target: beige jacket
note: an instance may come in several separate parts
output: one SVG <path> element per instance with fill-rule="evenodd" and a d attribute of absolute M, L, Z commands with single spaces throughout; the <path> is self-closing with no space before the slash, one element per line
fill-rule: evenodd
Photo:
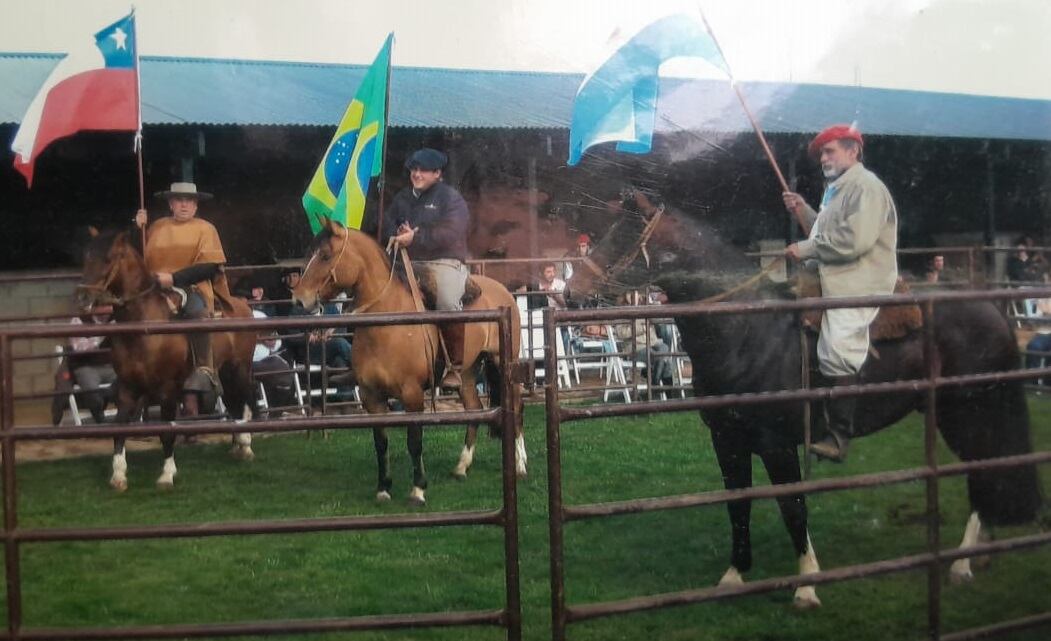
<path fill-rule="evenodd" d="M 847 296 L 891 294 L 898 276 L 896 255 L 897 239 L 897 210 L 888 189 L 877 176 L 858 162 L 827 186 L 820 213 L 807 206 L 803 212 L 812 225 L 809 238 L 798 244 L 801 257 L 817 261 L 824 296 Z"/>

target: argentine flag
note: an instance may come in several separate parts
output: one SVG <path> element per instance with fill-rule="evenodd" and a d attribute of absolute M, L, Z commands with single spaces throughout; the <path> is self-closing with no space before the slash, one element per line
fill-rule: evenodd
<path fill-rule="evenodd" d="M 577 165 L 588 148 L 604 142 L 617 142 L 617 151 L 646 154 L 651 150 L 657 104 L 659 67 L 664 62 L 675 57 L 699 57 L 730 75 L 729 69 L 711 35 L 698 21 L 686 14 L 675 14 L 660 19 L 646 26 L 616 51 L 597 69 L 587 76 L 579 88 L 574 101 L 570 132 L 569 165 Z"/>

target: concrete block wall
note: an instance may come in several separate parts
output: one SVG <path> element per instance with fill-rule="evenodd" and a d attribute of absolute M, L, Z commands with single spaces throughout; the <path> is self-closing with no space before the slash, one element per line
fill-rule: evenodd
<path fill-rule="evenodd" d="M 5 282 L 0 282 L 0 318 L 17 316 L 66 314 L 72 316 L 75 312 L 74 292 L 77 281 L 73 279 L 7 281 L 20 275 L 11 272 L 2 274 Z M 55 357 L 55 348 L 64 341 L 54 339 L 20 339 L 12 341 L 13 356 L 43 356 L 48 358 L 14 361 L 13 381 L 15 394 L 51 392 L 54 387 L 54 373 L 58 363 Z M 6 329 L 27 323 L 23 322 L 0 323 Z M 69 323 L 64 319 L 47 321 L 49 323 Z"/>

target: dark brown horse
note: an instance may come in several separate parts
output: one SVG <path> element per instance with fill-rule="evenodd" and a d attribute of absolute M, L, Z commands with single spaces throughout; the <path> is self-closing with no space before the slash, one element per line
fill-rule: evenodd
<path fill-rule="evenodd" d="M 117 376 L 117 423 L 127 423 L 150 404 L 159 404 L 164 421 L 175 420 L 184 382 L 192 369 L 189 344 L 185 336 L 176 334 L 113 335 L 111 357 Z M 139 249 L 130 239 L 139 235 L 137 231 L 94 234 L 84 253 L 84 270 L 82 282 L 78 289 L 81 304 L 113 304 L 116 322 L 167 321 L 173 317 L 165 297 L 156 286 Z M 253 395 L 250 369 L 256 337 L 254 332 L 218 332 L 213 335 L 214 360 L 224 389 L 223 400 L 232 416 L 241 423 L 252 418 Z M 172 488 L 177 470 L 174 457 L 175 435 L 161 435 L 164 458 L 163 472 L 155 483 L 162 489 Z M 111 484 L 116 491 L 125 491 L 128 485 L 124 437 L 115 437 Z M 253 458 L 250 432 L 234 434 L 231 455 L 248 461 Z M 232 309 L 223 310 L 228 317 L 252 318 L 251 310 L 243 299 L 231 298 Z"/>
<path fill-rule="evenodd" d="M 377 243 L 367 235 L 329 220 L 325 227 L 315 238 L 310 259 L 298 286 L 293 291 L 293 298 L 309 310 L 343 291 L 351 293 L 357 312 L 410 312 L 416 309 L 409 289 L 392 271 L 391 262 Z M 353 365 L 361 391 L 362 402 L 369 413 L 387 413 L 389 399 L 399 399 L 407 411 L 423 411 L 424 392 L 440 372 L 441 354 L 437 328 L 433 325 L 398 325 L 394 326 L 364 326 L 354 330 Z M 482 408 L 476 386 L 476 365 L 483 364 L 493 404 L 500 403 L 496 368 L 510 366 L 499 359 L 499 332 L 495 323 L 469 323 L 465 332 L 463 369 L 460 396 L 465 408 L 472 410 Z M 408 500 L 422 505 L 427 482 L 423 462 L 423 439 L 421 426 L 407 427 L 407 443 L 413 466 L 413 486 Z M 474 310 L 515 308 L 514 298 L 503 285 L 487 277 L 473 276 L 482 293 L 465 308 Z M 388 441 L 384 428 L 375 428 L 374 437 L 378 467 L 377 501 L 389 501 L 392 483 L 387 455 Z M 478 425 L 468 425 L 463 451 L 452 474 L 464 478 L 473 460 Z M 516 424 L 516 472 L 523 478 L 526 474 L 526 455 L 520 417 Z M 520 336 L 520 319 L 513 315 L 511 353 L 518 354 Z"/>
<path fill-rule="evenodd" d="M 801 388 L 800 326 L 794 314 L 752 314 L 690 316 L 676 319 L 693 368 L 693 386 L 697 396 L 764 392 Z M 606 285 L 607 289 L 653 282 L 663 288 L 671 302 L 699 301 L 725 292 L 758 272 L 757 263 L 723 240 L 717 228 L 669 207 L 647 241 L 648 265 L 641 255 Z M 797 482 L 801 478 L 798 448 L 803 439 L 803 404 L 789 403 L 701 410 L 701 417 L 708 427 L 727 490 L 751 487 L 753 456 L 759 457 L 773 484 Z M 1028 409 L 1021 381 L 938 390 L 937 396 L 937 426 L 948 447 L 964 461 L 1029 453 L 1031 449 Z M 1013 330 L 1002 312 L 990 302 L 960 302 L 935 305 L 936 355 L 940 375 L 946 377 L 1011 370 L 1019 366 L 1019 353 Z M 975 544 L 984 525 L 1026 522 L 1035 518 L 1042 501 L 1036 468 L 1024 466 L 975 472 L 967 476 L 971 514 L 964 531 L 962 548 Z M 917 333 L 874 344 L 879 356 L 868 358 L 861 372 L 861 384 L 922 378 L 926 376 L 921 335 Z M 923 393 L 859 397 L 855 417 L 855 433 L 861 437 L 893 425 L 912 411 L 923 411 Z M 730 565 L 720 583 L 740 583 L 751 566 L 750 499 L 727 504 L 733 533 Z M 801 575 L 820 569 L 809 537 L 805 496 L 795 495 L 777 499 L 797 555 Z M 737 292 L 729 300 L 785 299 L 785 290 L 770 284 Z M 821 605 L 812 585 L 796 589 L 795 604 L 803 608 Z M 954 582 L 972 579 L 969 559 L 955 561 L 949 571 Z M 613 252 L 622 255 L 632 247 L 628 238 Z M 645 217 L 651 205 L 642 200 L 634 204 Z"/>

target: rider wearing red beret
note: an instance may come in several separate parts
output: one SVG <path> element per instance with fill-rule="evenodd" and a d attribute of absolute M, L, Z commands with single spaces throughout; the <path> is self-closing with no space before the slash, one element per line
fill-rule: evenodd
<path fill-rule="evenodd" d="M 787 258 L 803 262 L 804 268 L 816 264 L 824 297 L 836 297 L 892 294 L 897 278 L 897 211 L 890 193 L 884 183 L 861 163 L 864 142 L 861 133 L 852 125 L 837 124 L 822 130 L 809 145 L 810 155 L 819 161 L 826 184 L 819 211 L 815 212 L 798 193 L 784 192 L 783 197 L 787 209 L 802 215 L 810 226 L 807 239 L 786 248 Z M 825 309 L 817 349 L 819 371 L 835 385 L 853 385 L 859 383 L 859 373 L 869 351 L 869 327 L 879 308 Z M 821 457 L 841 461 L 845 459 L 849 442 L 853 434 L 856 397 L 838 397 L 828 401 L 828 434 L 825 439 L 812 445 L 810 450 Z"/>

